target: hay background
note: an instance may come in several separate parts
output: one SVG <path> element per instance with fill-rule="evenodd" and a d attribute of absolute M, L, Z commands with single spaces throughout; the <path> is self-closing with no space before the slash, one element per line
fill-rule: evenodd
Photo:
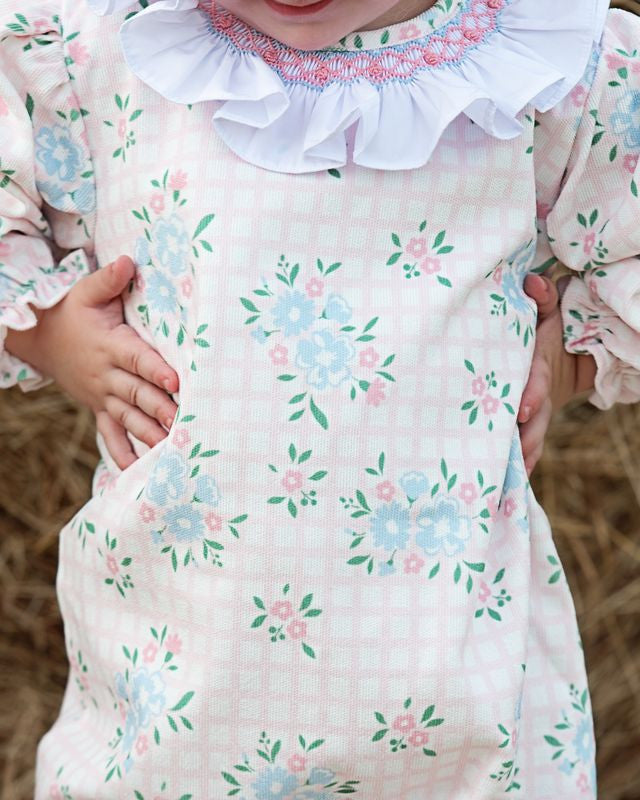
<path fill-rule="evenodd" d="M 533 476 L 534 491 L 549 515 L 559 553 L 573 593 L 584 645 L 595 717 L 600 800 L 640 800 L 640 407 L 617 407 L 603 414 L 584 402 L 576 402 L 556 416 L 548 436 L 544 457 Z M 91 476 L 97 462 L 94 421 L 91 414 L 51 387 L 25 396 L 18 388 L 0 394 L 0 766 L 0 800 L 30 800 L 33 796 L 33 767 L 37 742 L 56 718 L 67 675 L 67 664 L 54 586 L 57 561 L 58 532 L 90 495 Z M 639 0 L 622 0 L 615 4 L 640 14 Z"/>

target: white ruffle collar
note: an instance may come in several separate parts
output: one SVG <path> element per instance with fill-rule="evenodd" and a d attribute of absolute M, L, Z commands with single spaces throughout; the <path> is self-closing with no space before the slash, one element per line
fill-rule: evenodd
<path fill-rule="evenodd" d="M 292 173 L 311 172 L 344 166 L 347 161 L 347 130 L 354 126 L 353 162 L 369 168 L 392 170 L 418 168 L 428 161 L 445 128 L 463 113 L 490 135 L 505 140 L 521 134 L 520 111 L 529 104 L 545 112 L 566 96 L 582 77 L 595 44 L 600 41 L 609 0 L 456 0 L 452 3 L 440 3 L 420 17 L 387 30 L 349 36 L 334 47 L 316 51 L 295 50 L 255 30 L 213 3 L 194 0 L 148 0 L 147 8 L 126 18 L 119 32 L 127 64 L 139 78 L 169 100 L 183 104 L 215 101 L 213 124 L 220 137 L 242 159 L 269 170 Z M 111 14 L 132 8 L 132 0 L 86 0 L 97 14 Z"/>

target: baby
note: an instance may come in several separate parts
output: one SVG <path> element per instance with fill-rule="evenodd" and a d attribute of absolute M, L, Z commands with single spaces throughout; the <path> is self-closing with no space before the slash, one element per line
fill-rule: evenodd
<path fill-rule="evenodd" d="M 72 671 L 59 719 L 39 746 L 36 797 L 321 800 L 350 793 L 368 800 L 484 800 L 508 793 L 534 800 L 596 796 L 593 726 L 580 638 L 566 580 L 550 582 L 549 558 L 558 558 L 546 517 L 527 481 L 540 455 L 551 412 L 585 389 L 600 408 L 640 398 L 639 198 L 640 21 L 597 0 L 302 1 L 82 0 L 0 0 L 0 270 L 3 384 L 32 390 L 52 380 L 96 413 L 100 459 L 90 500 L 61 531 L 58 591 Z M 575 273 L 556 285 L 550 279 L 560 261 Z"/>

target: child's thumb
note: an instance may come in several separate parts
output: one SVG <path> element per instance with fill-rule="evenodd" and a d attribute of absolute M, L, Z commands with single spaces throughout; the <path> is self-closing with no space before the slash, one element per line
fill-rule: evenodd
<path fill-rule="evenodd" d="M 105 267 L 97 270 L 89 275 L 83 282 L 84 293 L 83 298 L 88 305 L 98 305 L 109 302 L 121 294 L 135 275 L 135 263 L 127 256 L 120 256 L 118 259 Z"/>

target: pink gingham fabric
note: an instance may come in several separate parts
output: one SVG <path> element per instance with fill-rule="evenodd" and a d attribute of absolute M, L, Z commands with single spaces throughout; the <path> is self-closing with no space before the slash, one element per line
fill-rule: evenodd
<path fill-rule="evenodd" d="M 36 799 L 325 800 L 350 793 L 364 800 L 488 800 L 508 794 L 534 800 L 596 797 L 593 727 L 586 674 L 573 604 L 548 523 L 526 479 L 515 414 L 528 375 L 535 337 L 535 305 L 521 289 L 526 272 L 551 270 L 559 257 L 577 271 L 565 313 L 567 346 L 597 347 L 633 399 L 637 348 L 638 222 L 640 56 L 634 48 L 640 26 L 631 15 L 613 11 L 583 79 L 560 104 L 542 115 L 529 107 L 518 116 L 524 132 L 508 141 L 491 137 L 464 115 L 450 123 L 425 167 L 389 172 L 355 165 L 295 175 L 261 169 L 236 156 L 211 128 L 211 106 L 172 104 L 135 77 L 121 58 L 118 30 L 127 11 L 100 20 L 75 0 L 30 0 L 22 4 L 0 1 L 0 291 L 2 324 L 19 329 L 35 324 L 28 303 L 48 308 L 87 272 L 129 252 L 140 268 L 124 299 L 127 322 L 180 373 L 179 412 L 167 438 L 151 450 L 136 441 L 139 460 L 120 472 L 103 446 L 90 500 L 61 531 L 57 586 L 70 662 L 69 682 L 58 720 L 39 745 Z M 5 354 L 1 380 L 33 389 L 45 382 L 32 368 Z"/>

